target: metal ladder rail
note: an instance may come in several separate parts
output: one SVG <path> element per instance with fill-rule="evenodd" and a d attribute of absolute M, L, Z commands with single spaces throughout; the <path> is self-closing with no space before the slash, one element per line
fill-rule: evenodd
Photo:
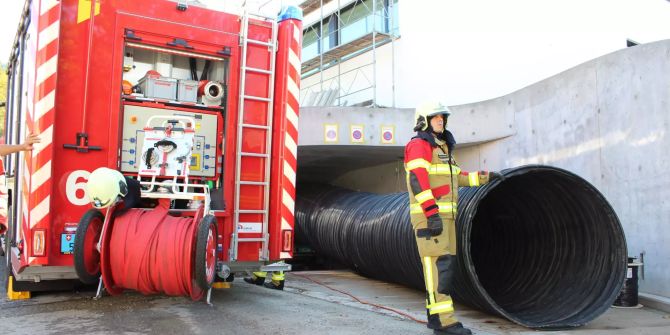
<path fill-rule="evenodd" d="M 278 25 L 276 20 L 262 15 L 250 14 L 245 11 L 241 25 L 241 40 L 242 50 L 239 105 L 238 114 L 238 126 L 236 159 L 238 163 L 236 167 L 236 193 L 234 212 L 234 229 L 230 254 L 231 261 L 237 260 L 239 243 L 244 242 L 261 241 L 262 245 L 260 259 L 265 261 L 268 257 L 269 236 L 268 232 L 269 210 L 269 197 L 271 157 L 273 111 L 274 95 L 274 82 L 276 62 L 275 55 L 277 49 L 276 40 L 277 42 Z M 240 210 L 239 197 L 241 185 L 255 185 L 262 186 L 264 190 L 263 210 Z M 240 239 L 238 226 L 240 214 L 249 213 L 262 214 L 262 238 Z M 241 160 L 242 156 L 260 157 L 265 159 L 265 174 L 263 182 L 241 180 Z M 266 131 L 266 154 L 242 152 L 242 140 L 244 128 L 262 129 Z M 267 45 L 271 52 L 269 70 L 259 69 L 246 66 L 247 51 L 249 43 L 254 44 Z M 257 100 L 267 103 L 266 113 L 268 125 L 263 126 L 244 123 L 244 100 Z M 268 75 L 268 98 L 245 95 L 246 72 L 254 72 Z M 271 43 L 248 39 L 250 19 L 252 15 L 271 22 L 272 26 Z"/>

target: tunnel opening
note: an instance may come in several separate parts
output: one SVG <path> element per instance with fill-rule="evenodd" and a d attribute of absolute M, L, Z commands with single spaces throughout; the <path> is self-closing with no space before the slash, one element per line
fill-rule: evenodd
<path fill-rule="evenodd" d="M 293 251 L 293 257 L 285 262 L 292 265 L 291 271 L 316 271 L 339 270 L 344 270 L 349 268 L 341 262 L 321 252 L 313 247 L 309 241 L 302 234 L 296 234 Z"/>

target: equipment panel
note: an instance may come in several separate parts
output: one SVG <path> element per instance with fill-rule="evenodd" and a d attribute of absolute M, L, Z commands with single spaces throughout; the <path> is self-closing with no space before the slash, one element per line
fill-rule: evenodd
<path fill-rule="evenodd" d="M 140 163 L 143 158 L 142 147 L 144 141 L 145 127 L 150 117 L 158 115 L 186 116 L 195 120 L 195 136 L 191 159 L 189 175 L 195 177 L 214 177 L 216 172 L 216 149 L 218 128 L 217 115 L 177 110 L 130 105 L 124 105 L 123 140 L 122 139 L 121 166 L 122 172 L 137 173 Z"/>

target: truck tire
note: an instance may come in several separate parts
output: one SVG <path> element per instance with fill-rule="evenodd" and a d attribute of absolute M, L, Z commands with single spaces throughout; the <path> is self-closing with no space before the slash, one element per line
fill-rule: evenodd
<path fill-rule="evenodd" d="M 210 289 L 216 277 L 217 249 L 217 219 L 212 215 L 206 215 L 199 223 L 197 229 L 195 257 L 195 265 L 194 267 L 196 284 L 202 289 L 206 290 Z"/>
<path fill-rule="evenodd" d="M 76 231 L 74 247 L 74 263 L 76 272 L 81 282 L 85 284 L 97 284 L 101 275 L 100 264 L 100 254 L 96 247 L 101 235 L 104 220 L 104 216 L 98 209 L 89 209 L 81 218 Z"/>

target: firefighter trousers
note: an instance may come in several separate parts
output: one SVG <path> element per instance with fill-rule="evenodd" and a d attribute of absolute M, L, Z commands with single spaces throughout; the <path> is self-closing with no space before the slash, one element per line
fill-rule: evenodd
<path fill-rule="evenodd" d="M 424 275 L 426 291 L 426 307 L 428 319 L 428 328 L 435 329 L 441 329 L 449 326 L 457 322 L 454 313 L 453 303 L 450 294 L 450 285 L 453 279 L 456 248 L 455 223 L 453 219 L 447 219 L 443 218 L 443 231 L 441 235 L 429 237 L 421 236 L 421 229 L 426 228 L 426 220 L 419 217 L 417 218 L 413 217 L 413 225 L 418 249 L 421 260 Z"/>

